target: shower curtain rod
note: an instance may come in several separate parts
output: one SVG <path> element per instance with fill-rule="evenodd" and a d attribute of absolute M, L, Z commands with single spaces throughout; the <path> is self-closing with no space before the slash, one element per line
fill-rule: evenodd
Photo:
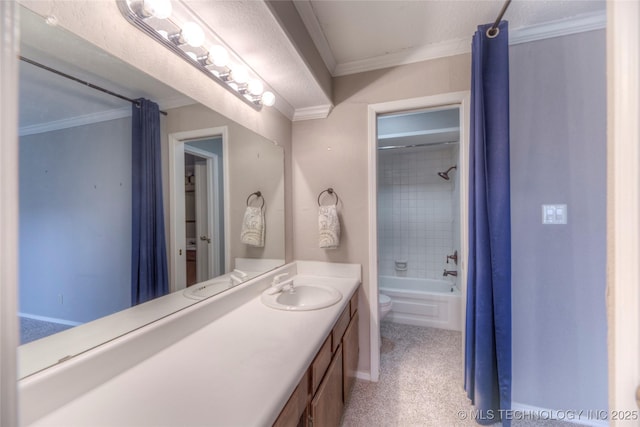
<path fill-rule="evenodd" d="M 506 0 L 499 14 L 494 23 L 487 31 L 487 35 L 491 37 L 496 37 L 497 33 L 498 26 L 511 2 L 511 0 Z"/>
<path fill-rule="evenodd" d="M 449 144 L 457 143 L 460 141 L 456 140 L 452 140 L 454 141 L 446 141 L 431 143 L 426 143 L 409 145 L 387 146 L 378 147 L 378 150 L 391 150 L 395 149 L 414 148 L 430 146 L 448 145 Z"/>
<path fill-rule="evenodd" d="M 88 82 L 75 77 L 52 68 L 22 56 L 18 56 L 20 60 L 45 70 L 66 78 L 94 89 L 129 102 L 137 106 L 141 106 L 139 102 L 135 100 L 113 92 Z M 169 114 L 164 111 L 160 111 L 160 113 L 166 116 Z"/>

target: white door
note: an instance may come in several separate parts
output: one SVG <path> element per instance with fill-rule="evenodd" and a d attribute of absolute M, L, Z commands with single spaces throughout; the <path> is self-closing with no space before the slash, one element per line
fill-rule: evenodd
<path fill-rule="evenodd" d="M 195 181 L 195 194 L 196 260 L 196 279 L 198 283 L 222 274 L 220 258 L 225 242 L 221 232 L 221 222 L 220 207 L 222 202 L 220 198 L 224 196 L 219 190 L 219 171 L 218 167 L 219 159 L 216 154 L 190 146 L 184 145 L 184 152 L 195 157 L 194 171 Z"/>
<path fill-rule="evenodd" d="M 213 247 L 211 243 L 213 238 L 211 215 L 209 208 L 210 204 L 209 199 L 209 189 L 211 180 L 208 171 L 206 158 L 196 157 L 195 166 L 195 206 L 196 250 L 196 274 L 197 282 L 202 282 L 212 277 L 213 267 L 211 262 Z"/>

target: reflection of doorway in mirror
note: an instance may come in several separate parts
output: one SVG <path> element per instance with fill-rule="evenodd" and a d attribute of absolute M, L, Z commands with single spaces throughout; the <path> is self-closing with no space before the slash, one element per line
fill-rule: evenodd
<path fill-rule="evenodd" d="M 169 203 L 170 207 L 169 234 L 170 242 L 169 259 L 171 276 L 170 289 L 174 292 L 187 288 L 187 255 L 198 257 L 198 244 L 206 243 L 208 247 L 208 262 L 201 263 L 208 268 L 208 274 L 201 270 L 201 276 L 212 278 L 229 272 L 230 262 L 228 212 L 229 206 L 228 199 L 229 189 L 227 149 L 227 128 L 221 127 L 184 131 L 169 134 Z M 185 184 L 187 175 L 193 175 L 194 223 L 195 233 L 189 233 L 196 238 L 194 243 L 191 239 L 189 247 L 187 241 Z M 202 172 L 196 172 L 195 159 L 192 173 L 186 173 L 185 155 L 206 159 L 206 165 L 201 168 Z M 204 212 L 204 207 L 199 208 L 194 205 L 199 198 L 206 204 L 207 213 L 200 213 L 198 217 L 205 218 L 210 227 L 204 230 L 196 228 L 198 210 Z M 198 259 L 195 259 L 196 284 L 208 279 L 198 279 Z M 209 184 L 206 189 L 196 184 L 203 179 Z M 210 177 L 199 179 L 197 174 Z M 196 252 L 187 253 L 188 247 Z M 196 197 L 201 191 L 204 196 Z"/>
<path fill-rule="evenodd" d="M 224 262 L 224 240 L 221 224 L 224 215 L 222 209 L 224 204 L 222 186 L 222 139 L 214 137 L 185 143 L 184 148 L 185 174 L 185 219 L 186 255 L 186 286 L 205 281 L 222 274 L 221 267 Z"/>
<path fill-rule="evenodd" d="M 191 286 L 197 282 L 197 251 L 196 214 L 196 197 L 195 188 L 196 184 L 195 167 L 196 159 L 202 159 L 186 152 L 184 157 L 185 163 L 185 225 L 186 247 L 186 285 Z"/>

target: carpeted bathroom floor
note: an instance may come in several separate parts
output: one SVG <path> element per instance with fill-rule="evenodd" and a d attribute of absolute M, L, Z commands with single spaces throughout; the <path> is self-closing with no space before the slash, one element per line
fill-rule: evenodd
<path fill-rule="evenodd" d="M 381 426 L 388 427 L 399 426 L 405 427 L 478 426 L 472 418 L 472 407 L 462 387 L 462 345 L 460 332 L 383 322 L 381 328 L 382 341 L 380 367 L 380 378 L 377 383 L 357 380 L 342 418 L 342 427 L 372 427 Z M 553 420 L 519 420 L 513 419 L 512 426 L 575 427 L 576 424 Z"/>
<path fill-rule="evenodd" d="M 24 317 L 20 317 L 20 344 L 24 344 L 62 331 L 71 328 L 72 326 L 49 322 Z"/>

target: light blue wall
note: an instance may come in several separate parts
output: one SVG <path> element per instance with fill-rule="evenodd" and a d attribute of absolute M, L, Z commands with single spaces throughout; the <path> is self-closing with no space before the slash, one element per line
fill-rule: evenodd
<path fill-rule="evenodd" d="M 20 288 L 20 312 L 75 322 L 87 322 L 130 306 L 131 202 L 131 119 L 126 118 L 28 136 L 20 137 Z M 60 305 L 59 295 L 64 295 Z"/>
<path fill-rule="evenodd" d="M 557 410 L 607 409 L 607 326 L 605 306 L 606 230 L 606 112 L 605 31 L 596 31 L 512 46 L 510 52 L 511 145 L 513 308 L 513 402 Z M 568 208 L 568 225 L 541 225 L 541 204 L 566 204 Z"/>

